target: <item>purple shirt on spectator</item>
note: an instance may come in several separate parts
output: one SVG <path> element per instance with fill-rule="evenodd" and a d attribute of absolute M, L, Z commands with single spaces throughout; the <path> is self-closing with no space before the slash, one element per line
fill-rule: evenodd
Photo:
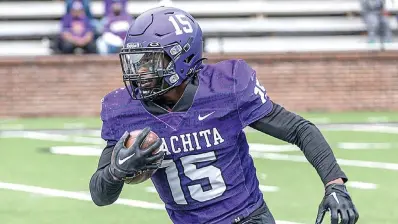
<path fill-rule="evenodd" d="M 104 28 L 104 33 L 107 32 L 113 33 L 123 39 L 124 39 L 127 32 L 129 28 L 133 21 L 133 18 L 127 14 L 122 14 L 118 16 L 110 15 L 109 14 L 108 20 Z"/>
<path fill-rule="evenodd" d="M 89 21 L 88 17 L 85 16 L 81 17 L 73 17 L 72 15 L 68 14 L 63 17 L 61 22 L 62 26 L 62 28 L 61 32 L 68 32 L 77 37 L 84 37 L 88 32 L 92 32 L 92 28 Z"/>

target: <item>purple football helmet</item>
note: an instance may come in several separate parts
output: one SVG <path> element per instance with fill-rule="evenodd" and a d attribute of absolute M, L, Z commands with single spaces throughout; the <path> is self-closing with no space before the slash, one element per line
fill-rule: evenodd
<path fill-rule="evenodd" d="M 158 7 L 147 11 L 138 16 L 135 21 L 129 29 L 125 38 L 123 47 L 120 53 L 120 58 L 123 74 L 123 80 L 132 98 L 142 100 L 153 100 L 158 96 L 179 85 L 185 80 L 193 75 L 195 71 L 202 63 L 203 40 L 201 28 L 195 19 L 188 13 L 180 9 L 169 7 Z"/>

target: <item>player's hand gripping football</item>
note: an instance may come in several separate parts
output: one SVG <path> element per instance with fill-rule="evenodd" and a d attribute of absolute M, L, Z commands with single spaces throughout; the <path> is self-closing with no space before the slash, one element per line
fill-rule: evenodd
<path fill-rule="evenodd" d="M 110 172 L 115 179 L 121 180 L 125 180 L 127 177 L 130 178 L 140 174 L 145 171 L 158 169 L 160 165 L 159 161 L 164 157 L 164 152 L 160 151 L 154 155 L 153 152 L 156 151 L 161 145 L 161 141 L 162 140 L 158 139 L 152 144 L 145 149 L 140 149 L 140 147 L 147 136 L 150 132 L 150 128 L 147 127 L 137 136 L 134 143 L 128 148 L 125 147 L 125 143 L 129 136 L 129 132 L 125 132 L 123 135 L 114 147 L 111 159 L 111 163 L 109 167 Z"/>
<path fill-rule="evenodd" d="M 332 184 L 327 186 L 325 190 L 325 195 L 319 207 L 318 213 L 315 224 L 321 224 L 326 212 L 330 210 L 331 218 L 331 224 L 338 224 L 339 218 L 339 214 L 340 216 L 341 224 L 353 224 L 357 222 L 359 218 L 359 215 L 356 209 L 346 188 L 344 184 Z"/>

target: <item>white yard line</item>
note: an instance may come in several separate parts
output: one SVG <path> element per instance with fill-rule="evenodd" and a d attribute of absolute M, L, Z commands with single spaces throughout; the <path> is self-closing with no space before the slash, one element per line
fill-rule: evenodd
<path fill-rule="evenodd" d="M 83 133 L 88 136 L 99 137 L 101 136 L 101 130 L 84 130 L 80 132 Z"/>
<path fill-rule="evenodd" d="M 93 146 L 56 146 L 50 148 L 50 152 L 54 154 L 64 155 L 83 156 L 100 156 L 102 152 L 103 148 L 101 148 Z"/>
<path fill-rule="evenodd" d="M 15 191 L 19 191 L 37 194 L 55 197 L 60 197 L 73 199 L 85 201 L 90 201 L 92 200 L 90 195 L 86 193 L 76 192 L 67 191 L 41 187 L 10 183 L 0 182 L 0 189 L 6 189 Z M 114 203 L 117 204 L 126 205 L 130 206 L 135 207 L 150 209 L 164 210 L 164 205 L 162 204 L 153 203 L 142 201 L 126 199 L 119 199 Z"/>
<path fill-rule="evenodd" d="M 60 190 L 48 188 L 43 188 L 41 187 L 10 183 L 0 182 L 0 189 L 4 189 L 23 192 L 38 194 L 48 196 L 56 197 L 60 197 L 78 200 L 85 201 L 91 201 L 91 197 L 88 193 L 75 192 Z M 162 204 L 148 202 L 128 199 L 118 199 L 114 204 L 124 205 L 134 207 L 142 208 L 146 209 L 165 210 L 165 206 Z M 300 223 L 285 221 L 277 220 L 276 223 L 279 224 L 300 224 Z"/>
<path fill-rule="evenodd" d="M 253 143 L 249 143 L 249 145 L 250 151 L 261 152 L 287 152 L 298 151 L 300 150 L 297 146 L 293 145 L 279 145 L 269 144 Z"/>
<path fill-rule="evenodd" d="M 394 134 L 398 134 L 398 127 L 378 124 L 352 124 L 336 125 L 332 125 L 332 124 L 327 127 L 323 127 L 319 129 L 329 131 L 351 131 L 366 132 L 381 133 Z"/>
<path fill-rule="evenodd" d="M 341 142 L 337 144 L 337 148 L 347 150 L 379 150 L 392 149 L 392 148 L 397 146 L 397 145 L 385 142 L 386 143 L 373 143 L 355 142 Z"/>
<path fill-rule="evenodd" d="M 377 189 L 377 184 L 364 182 L 354 181 L 348 181 L 346 184 L 348 187 L 360 189 L 369 190 L 373 190 Z"/>
<path fill-rule="evenodd" d="M 35 131 L 3 131 L 5 132 L 0 132 L 0 137 L 7 138 L 23 138 L 34 139 L 50 141 L 67 142 L 81 143 L 96 144 L 105 144 L 105 141 L 100 138 L 86 137 L 57 134 L 53 134 Z"/>
<path fill-rule="evenodd" d="M 279 187 L 275 186 L 269 186 L 263 185 L 259 185 L 259 189 L 263 192 L 275 192 L 279 191 Z"/>
<path fill-rule="evenodd" d="M 346 166 L 361 167 L 368 168 L 373 168 L 389 170 L 393 170 L 397 171 L 398 169 L 398 164 L 392 163 L 375 162 L 371 161 L 350 160 L 346 159 L 336 159 L 339 164 L 339 165 Z M 307 159 L 303 156 L 299 155 L 290 155 L 275 153 L 267 153 L 251 152 L 251 155 L 255 158 L 274 160 L 286 161 L 303 162 L 308 163 Z"/>

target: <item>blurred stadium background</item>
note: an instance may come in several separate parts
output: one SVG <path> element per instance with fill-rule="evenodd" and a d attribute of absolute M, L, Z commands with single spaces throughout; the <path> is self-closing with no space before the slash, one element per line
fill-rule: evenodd
<path fill-rule="evenodd" d="M 243 58 L 254 67 L 272 99 L 317 124 L 327 138 L 343 168 L 350 178 L 349 189 L 357 204 L 361 216 L 359 224 L 398 224 L 398 150 L 398 46 L 395 41 L 368 43 L 366 26 L 361 17 L 360 0 L 216 0 L 136 1 L 129 0 L 126 11 L 134 17 L 149 8 L 160 5 L 172 5 L 186 10 L 197 18 L 203 29 L 205 37 L 204 48 L 210 63 L 232 58 Z M 106 93 L 122 85 L 118 55 L 83 55 L 79 54 L 63 55 L 55 51 L 52 44 L 61 31 L 60 19 L 66 14 L 65 1 L 0 0 L 0 138 L 0 224 L 85 223 L 171 223 L 150 181 L 134 186 L 126 186 L 116 205 L 100 208 L 91 203 L 88 188 L 89 180 L 96 167 L 99 155 L 104 144 L 100 137 L 100 100 Z M 264 197 L 279 223 L 313 223 L 323 191 L 319 178 L 297 148 L 249 129 L 247 130 Z M 397 33 L 398 2 L 386 1 L 385 14 L 395 37 Z M 90 8 L 95 19 L 100 20 L 104 15 L 104 1 L 91 1 Z"/>

